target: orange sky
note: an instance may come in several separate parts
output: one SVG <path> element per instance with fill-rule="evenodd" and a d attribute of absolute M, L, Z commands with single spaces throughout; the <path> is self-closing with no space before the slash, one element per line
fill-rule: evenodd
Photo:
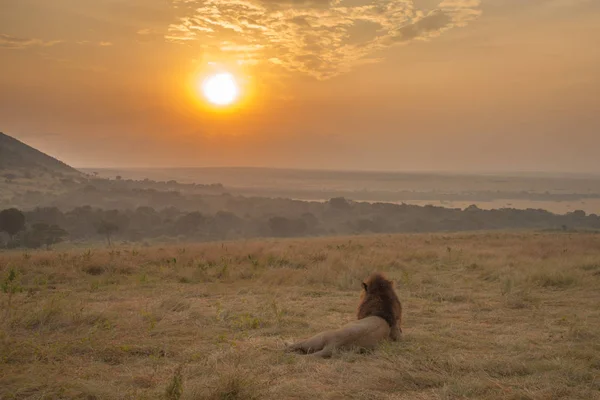
<path fill-rule="evenodd" d="M 0 130 L 78 167 L 177 166 L 256 166 L 388 170 L 494 171 L 536 170 L 600 173 L 600 0 L 39 0 L 0 0 Z M 192 91 L 192 83 L 209 72 L 229 70 L 241 81 L 246 100 L 226 112 L 214 112 Z"/>

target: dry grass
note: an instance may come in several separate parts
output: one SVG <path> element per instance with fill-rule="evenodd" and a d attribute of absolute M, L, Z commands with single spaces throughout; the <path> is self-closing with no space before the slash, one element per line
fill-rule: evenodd
<path fill-rule="evenodd" d="M 460 398 L 497 399 L 600 399 L 600 234 L 482 233 L 443 235 L 404 235 L 304 240 L 257 241 L 165 247 L 63 252 L 0 253 L 0 276 L 3 282 L 13 269 L 18 277 L 5 287 L 15 294 L 0 293 L 0 398 L 5 399 L 130 399 L 451 399 Z M 285 343 L 352 320 L 358 300 L 361 279 L 376 269 L 395 279 L 404 309 L 404 337 L 400 343 L 387 343 L 368 354 L 342 353 L 329 360 L 317 360 L 281 351 Z"/>

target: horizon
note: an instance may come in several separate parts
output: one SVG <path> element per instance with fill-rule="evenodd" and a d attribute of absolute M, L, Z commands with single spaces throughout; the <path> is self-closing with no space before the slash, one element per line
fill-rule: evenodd
<path fill-rule="evenodd" d="M 389 174 L 421 175 L 444 176 L 442 175 L 455 176 L 485 176 L 535 178 L 571 178 L 575 179 L 592 178 L 600 178 L 600 172 L 585 172 L 558 170 L 554 171 L 518 170 L 481 170 L 477 171 L 465 170 L 392 170 L 337 168 L 313 168 L 309 166 L 303 167 L 254 166 L 239 165 L 187 166 L 111 166 L 107 165 L 101 166 L 81 166 L 73 165 L 66 161 L 60 159 L 42 149 L 35 147 L 16 137 L 9 135 L 4 132 L 0 131 L 2 133 L 65 164 L 81 172 L 87 171 L 100 170 L 128 171 L 177 170 L 218 169 L 222 170 L 231 169 L 243 170 L 244 169 L 313 172 Z"/>
<path fill-rule="evenodd" d="M 589 0 L 541 0 L 533 2 L 510 0 L 339 0 L 301 2 L 250 0 L 127 0 L 117 3 L 107 0 L 93 2 L 25 0 L 0 4 L 0 90 L 0 118 L 7 133 L 77 168 L 228 167 L 397 172 L 600 174 L 600 162 L 595 149 L 600 148 L 600 75 L 600 3 Z M 221 72 L 228 72 L 231 82 L 210 81 Z"/>
<path fill-rule="evenodd" d="M 586 177 L 593 178 L 600 178 L 600 173 L 592 172 L 547 171 L 537 171 L 531 170 L 527 171 L 509 170 L 502 171 L 486 170 L 479 171 L 453 170 L 386 170 L 364 169 L 359 170 L 351 169 L 336 169 L 301 167 L 276 167 L 262 166 L 224 165 L 222 166 L 167 166 L 163 167 L 149 166 L 123 167 L 100 166 L 92 167 L 81 167 L 73 166 L 74 169 L 87 171 L 98 170 L 130 171 L 159 170 L 197 170 L 202 169 L 211 170 L 224 170 L 228 169 L 235 170 L 263 170 L 286 171 L 319 172 L 342 173 L 390 174 L 421 175 L 444 176 L 442 175 L 455 176 L 468 176 L 527 177 L 545 177 L 558 178 L 565 177 L 582 178 Z"/>

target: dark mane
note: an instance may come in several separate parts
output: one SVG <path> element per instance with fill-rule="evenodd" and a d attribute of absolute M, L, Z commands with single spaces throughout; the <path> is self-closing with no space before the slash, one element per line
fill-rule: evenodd
<path fill-rule="evenodd" d="M 394 291 L 392 282 L 388 280 L 380 273 L 373 273 L 363 284 L 363 291 L 357 314 L 358 319 L 362 319 L 371 316 L 377 316 L 384 319 L 391 327 L 395 326 L 399 317 L 398 312 L 400 305 L 399 299 Z"/>

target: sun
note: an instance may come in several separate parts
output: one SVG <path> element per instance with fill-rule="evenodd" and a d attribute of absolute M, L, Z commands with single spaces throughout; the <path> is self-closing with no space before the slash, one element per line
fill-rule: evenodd
<path fill-rule="evenodd" d="M 220 73 L 208 77 L 203 81 L 201 89 L 203 94 L 210 103 L 219 106 L 225 106 L 233 103 L 239 98 L 239 87 L 237 82 L 233 75 L 229 73 Z"/>

